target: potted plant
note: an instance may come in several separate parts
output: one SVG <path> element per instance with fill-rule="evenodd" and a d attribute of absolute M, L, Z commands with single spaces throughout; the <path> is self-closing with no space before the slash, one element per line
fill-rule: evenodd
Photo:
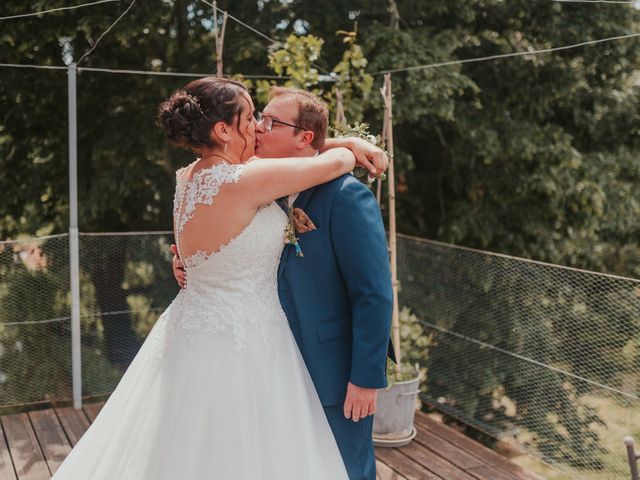
<path fill-rule="evenodd" d="M 411 365 L 403 364 L 399 376 L 395 371 L 395 366 L 389 369 L 394 371 L 389 374 L 389 387 L 378 390 L 377 409 L 374 416 L 373 433 L 374 445 L 380 447 L 399 447 L 407 444 L 415 437 L 417 432 L 414 426 L 414 419 L 417 406 L 417 398 L 420 391 L 420 383 L 421 377 L 418 369 Z"/>
<path fill-rule="evenodd" d="M 426 376 L 426 368 L 420 368 L 420 364 L 425 365 L 428 357 L 428 350 L 432 343 L 432 335 L 426 335 L 416 316 L 412 314 L 408 308 L 404 308 L 399 312 L 400 330 L 400 342 L 401 348 L 405 353 L 405 360 L 399 365 L 389 364 L 387 371 L 389 386 L 378 391 L 377 407 L 373 427 L 373 440 L 375 445 L 379 447 L 398 447 L 408 444 L 417 434 L 414 424 L 415 411 L 419 406 L 418 395 L 420 391 L 420 383 Z"/>

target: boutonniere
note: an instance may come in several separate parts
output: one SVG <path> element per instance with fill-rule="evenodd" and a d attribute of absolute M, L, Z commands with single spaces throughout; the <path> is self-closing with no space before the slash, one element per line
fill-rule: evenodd
<path fill-rule="evenodd" d="M 315 225 L 308 215 L 300 208 L 293 208 L 289 207 L 288 212 L 289 221 L 285 229 L 285 234 L 284 243 L 294 245 L 296 252 L 296 256 L 301 257 L 305 257 L 299 244 L 299 237 L 296 236 L 316 229 Z"/>

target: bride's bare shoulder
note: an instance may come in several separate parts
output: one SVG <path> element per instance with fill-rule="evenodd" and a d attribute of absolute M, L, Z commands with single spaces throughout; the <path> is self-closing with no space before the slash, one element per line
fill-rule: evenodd
<path fill-rule="evenodd" d="M 198 159 L 196 159 L 188 165 L 184 167 L 182 167 L 177 170 L 176 170 L 175 174 L 177 178 L 183 178 L 185 174 L 189 172 L 198 161 Z"/>

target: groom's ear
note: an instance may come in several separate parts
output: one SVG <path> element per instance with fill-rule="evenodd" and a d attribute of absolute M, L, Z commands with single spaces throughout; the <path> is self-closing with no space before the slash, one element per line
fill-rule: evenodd
<path fill-rule="evenodd" d="M 310 131 L 304 131 L 302 135 L 300 137 L 298 141 L 298 148 L 303 149 L 309 147 L 313 141 L 315 137 L 315 136 L 314 132 Z"/>

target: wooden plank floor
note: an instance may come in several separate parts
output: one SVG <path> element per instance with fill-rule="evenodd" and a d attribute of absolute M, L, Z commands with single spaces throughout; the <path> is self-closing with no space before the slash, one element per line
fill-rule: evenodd
<path fill-rule="evenodd" d="M 418 433 L 414 441 L 403 448 L 376 448 L 378 480 L 540 480 L 535 476 L 525 471 L 504 457 L 422 413 L 417 413 L 415 423 Z M 81 412 L 69 407 L 37 411 L 0 417 L 0 480 L 49 480 L 72 448 L 95 419 L 103 404 L 86 404 Z"/>

